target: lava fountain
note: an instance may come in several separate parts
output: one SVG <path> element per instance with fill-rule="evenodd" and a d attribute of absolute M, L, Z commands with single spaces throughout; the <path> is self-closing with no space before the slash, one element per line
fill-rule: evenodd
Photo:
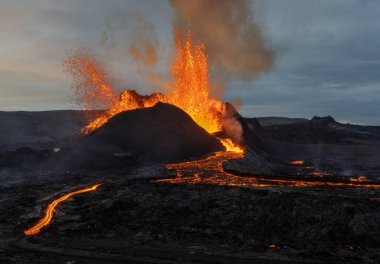
<path fill-rule="evenodd" d="M 172 104 L 180 108 L 190 115 L 195 122 L 209 133 L 211 134 L 222 131 L 226 123 L 224 122 L 227 117 L 226 106 L 224 102 L 211 98 L 210 93 L 211 89 L 210 82 L 208 61 L 204 45 L 200 43 L 193 44 L 190 32 L 186 39 L 182 40 L 179 34 L 175 34 L 175 38 L 176 58 L 172 61 L 171 72 L 173 80 L 166 94 L 158 93 L 154 93 L 145 97 L 132 90 L 128 90 L 122 91 L 118 97 L 110 79 L 98 62 L 90 53 L 80 50 L 68 58 L 65 62 L 65 70 L 73 76 L 73 89 L 78 102 L 82 104 L 85 110 L 102 109 L 108 109 L 96 117 L 89 120 L 87 125 L 81 131 L 82 134 L 88 134 L 100 127 L 112 117 L 120 112 L 139 108 L 150 107 L 159 102 Z M 243 153 L 244 149 L 238 143 L 229 138 L 218 138 L 228 151 Z"/>

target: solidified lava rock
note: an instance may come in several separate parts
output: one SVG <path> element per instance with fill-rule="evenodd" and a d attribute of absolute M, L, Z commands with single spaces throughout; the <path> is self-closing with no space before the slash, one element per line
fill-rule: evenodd
<path fill-rule="evenodd" d="M 134 246 L 139 244 L 166 247 L 175 244 L 180 246 L 196 244 L 204 249 L 208 246 L 222 245 L 229 253 L 241 247 L 251 252 L 255 250 L 267 250 L 268 244 L 274 244 L 280 247 L 279 252 L 298 258 L 314 259 L 310 263 L 379 263 L 380 230 L 378 190 L 361 188 L 357 189 L 344 187 L 330 188 L 325 187 L 299 188 L 240 189 L 233 187 L 205 185 L 172 185 L 167 183 L 127 182 L 110 181 L 95 192 L 76 197 L 61 206 L 66 215 L 55 216 L 53 223 L 36 238 L 39 243 L 49 245 L 60 242 L 66 246 L 68 239 L 78 240 L 107 239 L 106 241 L 132 241 Z M 31 213 L 34 209 L 26 207 L 14 206 L 16 210 L 9 210 L 5 206 L 0 217 L 4 223 L 16 223 L 11 219 L 19 219 L 20 215 Z M 23 192 L 12 192 L 13 201 L 19 196 L 36 196 L 35 191 L 25 187 Z M 53 188 L 39 187 L 40 196 Z M 25 226 L 26 219 L 22 219 L 16 231 Z M 370 261 L 361 261 L 367 257 Z M 300 263 L 297 261 L 285 263 Z M 145 175 L 150 175 L 146 170 Z"/>
<path fill-rule="evenodd" d="M 211 152 L 223 150 L 224 148 L 221 143 L 193 121 L 190 116 L 180 109 L 172 105 L 158 102 L 155 106 L 128 111 L 117 114 L 101 127 L 89 135 L 84 139 L 85 145 L 98 143 L 103 145 L 114 146 L 118 148 L 131 153 L 135 156 L 149 158 L 149 160 L 164 161 L 178 160 L 200 156 Z"/>
<path fill-rule="evenodd" d="M 28 169 L 31 165 L 35 166 L 46 160 L 46 158 L 50 155 L 49 150 L 43 150 L 41 151 L 35 150 L 29 147 L 22 147 L 12 152 L 12 151 L 7 152 L 0 154 L 0 168 L 4 168 L 15 167 L 21 169 Z"/>

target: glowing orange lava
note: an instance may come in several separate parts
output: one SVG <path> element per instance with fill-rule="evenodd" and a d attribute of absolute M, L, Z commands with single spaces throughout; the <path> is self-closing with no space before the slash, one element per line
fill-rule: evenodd
<path fill-rule="evenodd" d="M 77 194 L 88 192 L 96 190 L 101 184 L 97 184 L 86 188 L 71 192 L 56 199 L 49 204 L 45 212 L 45 213 L 44 217 L 39 220 L 33 227 L 24 231 L 24 234 L 29 236 L 38 234 L 42 228 L 48 225 L 51 221 L 56 208 L 60 203 Z"/>
<path fill-rule="evenodd" d="M 302 160 L 293 160 L 295 161 L 291 161 L 290 164 L 295 165 L 303 165 L 304 163 L 304 161 Z"/>
<path fill-rule="evenodd" d="M 74 92 L 78 102 L 81 103 L 86 110 L 99 109 L 108 109 L 96 117 L 91 119 L 81 132 L 85 134 L 92 132 L 104 124 L 112 117 L 120 112 L 139 108 L 150 107 L 159 102 L 172 104 L 180 108 L 190 115 L 195 122 L 209 133 L 211 134 L 216 132 L 223 131 L 223 122 L 226 117 L 226 104 L 221 101 L 211 98 L 210 93 L 211 89 L 209 79 L 209 73 L 208 60 L 206 55 L 204 46 L 201 44 L 193 44 L 189 33 L 186 40 L 182 41 L 179 34 L 175 34 L 176 59 L 173 61 L 171 71 L 173 81 L 165 94 L 158 93 L 154 93 L 148 96 L 143 96 L 132 90 L 123 91 L 118 99 L 111 82 L 99 65 L 97 61 L 87 54 L 79 51 L 65 61 L 66 71 L 72 74 L 74 78 L 73 83 Z M 226 148 L 227 151 L 243 152 L 244 150 L 230 139 L 219 139 Z"/>
<path fill-rule="evenodd" d="M 243 154 L 230 152 L 218 152 L 213 155 L 200 159 L 176 163 L 166 164 L 166 169 L 176 171 L 176 177 L 165 179 L 155 180 L 152 182 L 166 182 L 174 184 L 207 184 L 227 186 L 260 188 L 265 187 L 301 187 L 324 186 L 360 187 L 367 188 L 380 188 L 379 184 L 362 183 L 352 182 L 343 182 L 311 181 L 299 179 L 286 179 L 286 177 L 280 178 L 282 179 L 262 176 L 238 176 L 224 171 L 223 167 L 223 163 L 231 159 L 238 159 L 243 157 Z"/>
<path fill-rule="evenodd" d="M 230 139 L 217 138 L 219 139 L 219 140 L 223 145 L 226 149 L 226 151 L 238 153 L 244 153 L 244 148 L 236 144 Z"/>
<path fill-rule="evenodd" d="M 350 181 L 355 182 L 363 182 L 368 181 L 366 177 L 367 176 L 362 175 L 357 178 L 352 178 L 351 176 Z"/>
<path fill-rule="evenodd" d="M 280 247 L 275 244 L 270 244 L 266 246 L 269 248 L 273 248 L 271 249 L 278 248 Z"/>
<path fill-rule="evenodd" d="M 314 176 L 319 177 L 331 176 L 333 174 L 323 172 L 313 171 L 315 172 L 310 172 L 310 174 Z"/>

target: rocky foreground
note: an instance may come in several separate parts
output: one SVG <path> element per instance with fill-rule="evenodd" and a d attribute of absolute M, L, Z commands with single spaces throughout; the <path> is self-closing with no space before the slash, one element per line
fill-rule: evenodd
<path fill-rule="evenodd" d="M 7 263 L 187 263 L 251 263 L 255 260 L 259 263 L 380 263 L 380 190 L 367 188 L 318 186 L 310 187 L 278 187 L 274 186 L 242 188 L 209 184 L 174 184 L 166 182 L 152 182 L 152 178 L 175 177 L 172 171 L 165 170 L 161 165 L 106 173 L 84 171 L 53 177 L 1 187 L 0 216 L 1 247 L 0 258 Z M 60 205 L 52 223 L 38 235 L 26 238 L 22 231 L 35 223 L 41 216 L 49 201 L 65 193 L 98 182 L 104 182 L 97 191 L 73 197 Z"/>
<path fill-rule="evenodd" d="M 92 151 L 100 144 L 85 144 L 90 150 L 72 153 L 69 148 L 76 149 L 78 142 L 72 138 L 64 138 L 76 132 L 82 125 L 70 111 L 68 131 L 54 125 L 67 114 L 56 112 L 29 115 L 29 113 L 1 113 L 0 120 L 9 120 L 0 132 L 0 263 L 244 263 L 380 263 L 380 188 L 366 188 L 358 186 L 332 186 L 278 181 L 278 177 L 284 178 L 296 175 L 299 179 L 313 172 L 325 173 L 335 179 L 363 176 L 372 183 L 379 184 L 379 127 L 365 127 L 339 124 L 330 118 L 319 118 L 262 127 L 256 119 L 242 121 L 244 136 L 257 145 L 258 139 L 266 145 L 269 155 L 257 148 L 247 149 L 244 158 L 232 157 L 230 161 L 223 156 L 207 157 L 201 160 L 165 166 L 161 163 L 139 163 L 123 149 L 110 148 L 109 155 Z M 23 231 L 36 223 L 42 216 L 48 204 L 60 196 L 97 183 L 103 183 L 98 190 L 74 196 L 59 205 L 50 225 L 35 236 L 25 236 Z M 140 133 L 116 135 L 111 128 L 104 133 L 111 142 L 115 138 L 127 136 L 140 137 Z M 194 133 L 183 135 L 176 133 L 192 150 Z M 92 168 L 92 171 L 58 165 L 72 164 L 73 160 Z M 304 160 L 309 172 L 288 163 L 293 160 Z M 257 179 L 257 175 L 275 175 L 273 179 Z M 110 162 L 121 163 L 125 166 L 99 166 Z M 67 157 L 71 157 L 70 162 L 58 162 Z M 205 146 L 216 145 L 207 139 Z M 25 130 L 16 129 L 26 123 Z M 60 135 L 54 130 L 62 130 Z M 58 144 L 73 143 L 63 146 Z M 99 167 L 106 167 L 102 172 Z"/>

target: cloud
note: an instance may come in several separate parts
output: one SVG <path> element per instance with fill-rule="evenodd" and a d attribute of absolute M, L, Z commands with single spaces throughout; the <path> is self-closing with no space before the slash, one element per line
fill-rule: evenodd
<path fill-rule="evenodd" d="M 239 98 L 244 102 L 240 112 L 247 116 L 263 116 L 274 115 L 308 117 L 315 115 L 332 115 L 338 120 L 349 120 L 360 123 L 380 124 L 380 37 L 378 33 L 379 25 L 380 2 L 376 0 L 325 0 L 315 1 L 293 0 L 286 1 L 276 0 L 256 0 L 254 8 L 254 22 L 260 29 L 262 39 L 274 49 L 276 55 L 271 68 L 257 76 L 252 82 L 235 80 L 227 84 L 225 100 Z M 134 87 L 143 93 L 150 93 L 154 88 L 151 83 L 138 74 L 138 66 L 129 54 L 128 49 L 133 41 L 132 36 L 136 14 L 153 24 L 160 44 L 157 50 L 157 63 L 155 70 L 165 76 L 167 67 L 165 60 L 170 54 L 173 45 L 172 40 L 171 29 L 176 13 L 167 0 L 157 1 L 124 1 L 120 0 L 104 1 L 97 0 L 89 1 L 49 1 L 45 0 L 23 1 L 3 0 L 0 4 L 0 37 L 2 41 L 0 52 L 0 110 L 36 110 L 61 108 L 67 105 L 66 97 L 70 92 L 71 78 L 62 73 L 62 63 L 67 54 L 66 50 L 76 48 L 81 44 L 90 46 L 110 68 L 126 87 Z M 102 44 L 102 32 L 107 32 L 107 45 Z"/>
<path fill-rule="evenodd" d="M 314 115 L 332 115 L 338 119 L 351 120 L 358 123 L 380 124 L 380 108 L 378 104 L 380 97 L 380 44 L 380 37 L 377 33 L 380 23 L 378 16 L 380 5 L 379 1 L 351 1 L 265 1 L 265 15 L 264 20 L 266 36 L 279 51 L 273 69 L 261 75 L 250 84 L 242 83 L 232 83 L 238 88 L 228 94 L 227 99 L 237 97 L 243 98 L 243 107 L 241 111 L 246 115 L 256 116 L 283 115 L 287 116 L 310 117 Z"/>

